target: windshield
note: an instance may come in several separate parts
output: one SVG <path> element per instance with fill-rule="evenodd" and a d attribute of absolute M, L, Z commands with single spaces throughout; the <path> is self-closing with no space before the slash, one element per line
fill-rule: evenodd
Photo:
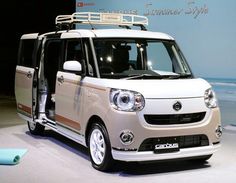
<path fill-rule="evenodd" d="M 153 39 L 111 39 L 106 39 L 95 39 L 94 42 L 95 49 L 101 78 L 117 78 L 132 79 L 143 78 L 152 79 L 161 78 L 159 79 L 168 78 L 181 78 L 192 77 L 190 70 L 182 54 L 174 41 L 170 41 Z"/>

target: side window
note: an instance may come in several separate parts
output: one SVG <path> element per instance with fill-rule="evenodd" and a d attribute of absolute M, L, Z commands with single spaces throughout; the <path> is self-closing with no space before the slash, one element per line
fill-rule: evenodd
<path fill-rule="evenodd" d="M 68 40 L 66 44 L 65 59 L 65 61 L 74 60 L 81 62 L 82 59 L 84 58 L 83 53 L 82 45 L 80 40 Z"/>
<path fill-rule="evenodd" d="M 19 55 L 19 59 L 18 64 L 22 66 L 29 67 L 34 67 L 33 60 L 34 47 L 36 42 L 36 40 L 34 39 L 24 39 L 26 40 L 21 40 L 20 45 Z"/>
<path fill-rule="evenodd" d="M 72 40 L 67 40 L 65 46 L 65 58 L 64 62 L 66 61 L 75 60 L 81 63 L 82 66 L 84 70 L 82 71 L 87 73 L 86 74 L 86 75 L 94 77 L 97 76 L 96 73 L 95 66 L 91 50 L 91 47 L 88 39 L 84 39 L 83 41 L 79 39 L 76 39 Z"/>

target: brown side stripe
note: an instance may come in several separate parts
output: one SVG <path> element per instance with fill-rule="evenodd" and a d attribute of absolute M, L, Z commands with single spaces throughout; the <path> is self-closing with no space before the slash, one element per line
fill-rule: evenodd
<path fill-rule="evenodd" d="M 57 114 L 56 114 L 55 118 L 56 116 L 56 121 L 60 122 L 60 123 L 64 124 L 69 127 L 70 127 L 79 131 L 81 128 L 80 124 L 79 123 L 79 122 L 74 121 L 70 119 L 64 117 Z"/>
<path fill-rule="evenodd" d="M 26 75 L 28 73 L 20 70 L 16 70 L 16 73 Z"/>
<path fill-rule="evenodd" d="M 17 105 L 19 110 L 23 111 L 31 115 L 31 113 L 32 109 L 29 107 L 19 103 Z"/>
<path fill-rule="evenodd" d="M 65 82 L 73 84 L 78 84 L 79 86 L 80 82 L 80 81 L 68 79 L 64 79 Z"/>

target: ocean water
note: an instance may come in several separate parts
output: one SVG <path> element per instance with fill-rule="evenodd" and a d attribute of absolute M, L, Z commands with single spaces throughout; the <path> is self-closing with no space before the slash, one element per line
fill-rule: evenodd
<path fill-rule="evenodd" d="M 232 125 L 236 125 L 236 79 L 228 79 L 210 78 L 203 78 L 206 79 L 212 86 L 212 87 L 214 90 L 218 99 L 219 107 L 220 107 L 222 124 L 223 126 Z"/>
<path fill-rule="evenodd" d="M 220 100 L 229 101 L 236 101 L 236 79 L 225 79 L 209 78 L 205 78 L 212 86 L 216 94 L 218 99 Z"/>

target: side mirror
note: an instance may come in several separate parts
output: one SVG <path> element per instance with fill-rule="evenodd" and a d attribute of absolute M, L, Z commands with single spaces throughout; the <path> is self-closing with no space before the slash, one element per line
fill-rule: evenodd
<path fill-rule="evenodd" d="M 72 60 L 70 61 L 66 61 L 63 65 L 63 69 L 67 71 L 71 71 L 80 72 L 82 71 L 81 65 L 78 61 Z"/>

